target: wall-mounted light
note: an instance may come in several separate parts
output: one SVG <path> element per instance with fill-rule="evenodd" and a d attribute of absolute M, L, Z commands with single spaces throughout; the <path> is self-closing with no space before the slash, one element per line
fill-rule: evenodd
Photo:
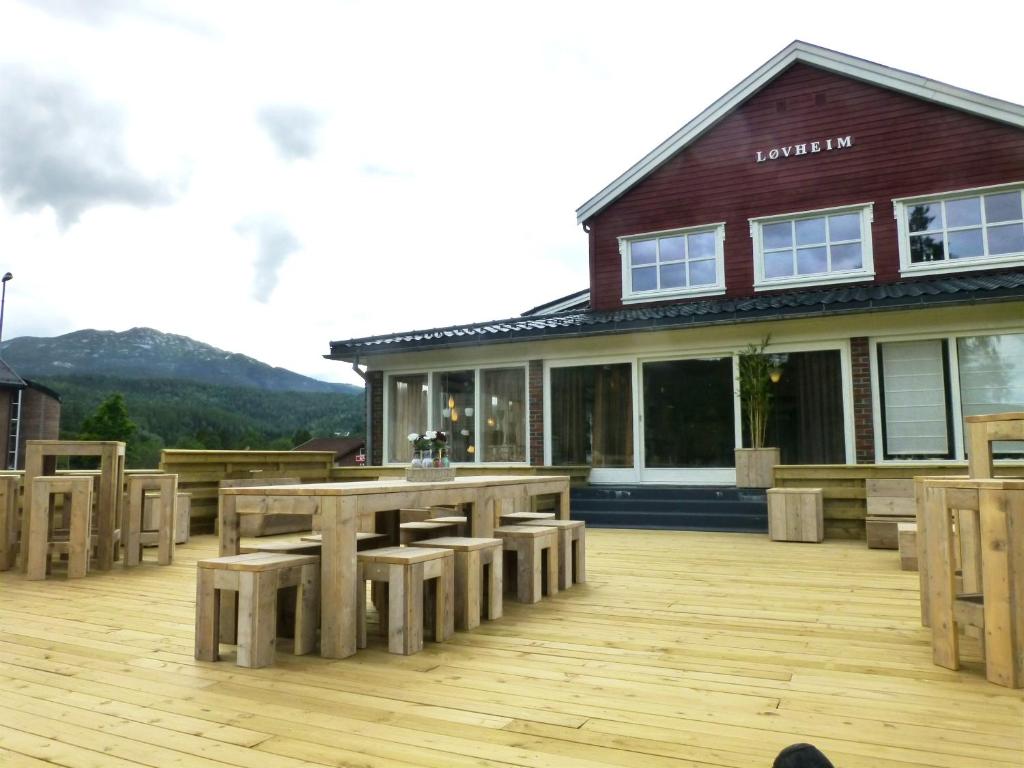
<path fill-rule="evenodd" d="M 788 360 L 788 354 L 782 353 L 769 355 L 769 366 L 768 373 L 770 381 L 777 384 L 781 380 L 783 372 L 783 367 Z"/>
<path fill-rule="evenodd" d="M 488 417 L 486 421 L 487 426 L 492 428 L 496 426 L 496 422 L 495 418 L 491 417 Z"/>
<path fill-rule="evenodd" d="M 467 447 L 467 452 L 471 455 L 475 454 L 475 446 L 471 445 Z"/>

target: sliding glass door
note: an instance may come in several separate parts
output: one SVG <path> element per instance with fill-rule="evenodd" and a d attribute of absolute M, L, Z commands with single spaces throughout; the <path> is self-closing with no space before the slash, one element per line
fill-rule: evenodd
<path fill-rule="evenodd" d="M 642 410 L 643 460 L 642 479 L 649 481 L 709 483 L 731 482 L 734 478 L 735 408 L 733 357 L 727 356 L 719 358 L 646 362 L 641 365 L 643 401 Z"/>

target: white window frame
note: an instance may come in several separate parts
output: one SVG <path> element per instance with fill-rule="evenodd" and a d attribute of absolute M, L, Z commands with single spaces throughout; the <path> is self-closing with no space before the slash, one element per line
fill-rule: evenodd
<path fill-rule="evenodd" d="M 383 466 L 405 466 L 405 462 L 393 462 L 388 459 L 392 439 L 406 440 L 408 432 L 397 436 L 390 435 L 389 417 L 391 405 L 390 400 L 390 379 L 396 376 L 423 375 L 427 377 L 428 394 L 427 403 L 427 425 L 423 425 L 422 429 L 431 429 L 435 421 L 433 390 L 434 375 L 440 373 L 472 370 L 474 374 L 474 433 L 478 437 L 482 434 L 481 429 L 482 410 L 481 377 L 482 371 L 499 369 L 518 368 L 522 369 L 526 396 L 525 401 L 525 457 L 524 461 L 504 462 L 483 462 L 481 450 L 474 454 L 473 461 L 452 463 L 456 466 L 469 466 L 481 464 L 496 466 L 529 466 L 531 462 L 530 447 L 530 419 L 531 413 L 528 362 L 520 360 L 505 363 L 497 362 L 480 365 L 461 365 L 456 363 L 440 366 L 390 370 L 384 372 L 382 426 Z"/>
<path fill-rule="evenodd" d="M 872 397 L 872 425 L 874 437 L 875 463 L 880 464 L 966 464 L 966 437 L 964 433 L 963 414 L 960 386 L 958 340 L 965 337 L 1024 334 L 1024 326 L 995 324 L 991 327 L 971 327 L 953 331 L 912 333 L 873 337 L 869 340 L 870 370 Z M 881 372 L 878 363 L 878 346 L 882 344 L 924 340 L 941 340 L 947 342 L 944 362 L 949 373 L 950 416 L 953 435 L 952 458 L 918 459 L 886 458 L 883 431 L 884 416 L 882 409 L 881 389 L 883 385 Z"/>
<path fill-rule="evenodd" d="M 1024 204 L 1024 181 L 1005 184 L 978 187 L 893 199 L 894 217 L 897 223 L 901 276 L 922 275 L 972 271 L 997 267 L 1024 264 L 1024 252 L 991 256 L 969 257 L 916 264 L 911 262 L 908 209 L 919 203 L 938 202 L 975 197 L 983 197 L 988 194 L 1016 191 L 1022 194 L 1022 204 Z M 982 200 L 981 211 L 982 219 L 981 228 L 984 234 L 987 228 L 984 205 Z M 948 239 L 949 228 L 945 226 L 945 219 L 942 230 L 944 241 Z M 953 232 L 963 229 L 976 229 L 976 224 L 968 227 L 952 228 Z M 983 240 L 986 250 L 988 239 L 986 235 Z"/>
<path fill-rule="evenodd" d="M 761 291 L 795 287 L 869 281 L 875 277 L 872 242 L 873 202 L 864 203 L 760 217 L 749 218 L 750 234 L 753 244 L 754 268 L 754 291 Z M 861 237 L 862 267 L 856 270 L 837 270 L 809 275 L 796 275 L 769 279 L 765 277 L 762 227 L 769 224 L 833 216 L 858 212 L 861 217 Z M 827 241 L 826 246 L 831 260 L 831 246 L 856 241 L 838 241 L 834 243 Z M 794 238 L 794 254 L 796 249 Z"/>
<path fill-rule="evenodd" d="M 724 258 L 725 223 L 721 222 L 618 237 L 622 275 L 622 293 L 621 300 L 623 304 L 632 304 L 678 298 L 721 295 L 725 293 Z M 696 234 L 705 232 L 712 233 L 715 237 L 715 283 L 696 286 L 640 291 L 633 291 L 632 284 L 631 245 L 638 241 Z M 659 259 L 654 265 L 657 269 L 661 263 Z"/>

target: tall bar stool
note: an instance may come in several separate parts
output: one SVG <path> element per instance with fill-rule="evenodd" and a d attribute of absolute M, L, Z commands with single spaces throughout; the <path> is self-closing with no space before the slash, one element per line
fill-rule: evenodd
<path fill-rule="evenodd" d="M 175 542 L 175 512 L 178 478 L 176 474 L 129 475 L 127 483 L 128 495 L 124 561 L 125 568 L 139 565 L 142 559 L 142 544 L 158 544 L 158 565 L 169 565 L 173 562 Z M 144 530 L 143 513 L 147 492 L 156 491 L 158 495 L 153 500 L 154 516 L 157 528 L 153 530 Z"/>
<path fill-rule="evenodd" d="M 501 540 L 492 538 L 441 537 L 417 542 L 416 547 L 451 549 L 455 554 L 454 566 L 455 570 L 455 627 L 463 631 L 470 630 L 480 625 L 486 597 L 487 619 L 494 620 L 501 618 L 503 614 L 503 552 Z"/>
<path fill-rule="evenodd" d="M 23 546 L 28 546 L 26 578 L 30 580 L 44 580 L 51 554 L 66 554 L 68 559 L 67 578 L 81 578 L 87 574 L 91 547 L 91 517 L 93 480 L 88 477 L 62 476 L 38 476 L 33 481 L 28 541 L 23 541 Z M 57 495 L 64 495 L 64 515 L 68 522 L 67 538 L 57 538 L 54 533 L 56 527 L 51 524 Z"/>
<path fill-rule="evenodd" d="M 551 595 L 557 594 L 559 575 L 558 533 L 556 528 L 531 525 L 510 525 L 495 527 L 494 536 L 502 540 L 503 551 L 515 553 L 515 572 L 509 570 L 509 575 L 514 575 L 516 600 L 525 603 L 535 603 L 540 601 L 544 593 Z"/>
<path fill-rule="evenodd" d="M 0 572 L 14 568 L 17 563 L 20 531 L 20 519 L 18 510 L 20 481 L 18 475 L 0 475 Z"/>
<path fill-rule="evenodd" d="M 1011 688 L 1024 688 L 1024 480 L 964 479 L 927 479 L 923 480 L 928 602 L 934 664 L 955 670 L 960 666 L 958 628 L 966 626 L 981 630 L 986 677 L 991 682 Z M 960 551 L 964 550 L 963 520 L 971 518 L 978 526 L 976 536 L 979 550 L 980 579 L 972 575 L 964 555 L 960 557 L 962 575 L 959 587 L 956 576 L 958 537 Z"/>

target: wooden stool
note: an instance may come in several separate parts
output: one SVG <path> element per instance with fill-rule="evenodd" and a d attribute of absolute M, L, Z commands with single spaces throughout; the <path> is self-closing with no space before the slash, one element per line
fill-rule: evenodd
<path fill-rule="evenodd" d="M 363 551 L 369 549 L 381 548 L 387 545 L 388 535 L 379 533 L 357 532 L 357 551 Z M 322 534 L 312 534 L 300 537 L 300 541 L 318 543 L 322 542 Z"/>
<path fill-rule="evenodd" d="M 901 570 L 910 571 L 918 571 L 917 536 L 917 527 L 916 523 L 898 523 L 898 545 L 900 557 L 900 564 Z"/>
<path fill-rule="evenodd" d="M 558 530 L 552 527 L 517 525 L 495 527 L 494 536 L 502 540 L 503 551 L 516 553 L 516 566 L 515 577 L 517 602 L 534 603 L 541 601 L 543 591 L 550 596 L 558 592 L 559 567 L 558 546 Z M 541 567 L 546 558 L 546 568 Z"/>
<path fill-rule="evenodd" d="M 464 538 L 468 536 L 468 517 L 460 515 L 447 515 L 429 518 L 426 522 L 451 524 L 454 528 L 451 537 L 460 538 Z"/>
<path fill-rule="evenodd" d="M 276 641 L 277 594 L 279 589 L 297 586 L 294 653 L 300 655 L 311 652 L 315 646 L 319 603 L 320 561 L 318 557 L 270 553 L 252 553 L 197 561 L 196 627 L 195 632 L 195 659 L 215 662 L 219 657 L 219 628 L 221 592 L 226 590 L 238 592 L 237 666 L 253 668 L 265 667 L 273 663 Z"/>
<path fill-rule="evenodd" d="M 130 475 L 127 481 L 128 495 L 124 563 L 125 568 L 140 565 L 142 557 L 142 546 L 146 543 L 156 543 L 158 547 L 158 565 L 169 565 L 173 562 L 175 541 L 175 505 L 177 493 L 177 474 L 153 474 L 149 475 Z M 143 530 L 143 511 L 147 491 L 157 491 L 159 495 L 153 500 L 157 530 Z"/>
<path fill-rule="evenodd" d="M 175 504 L 175 533 L 174 540 L 176 545 L 188 543 L 190 535 L 190 522 L 191 494 L 178 491 L 176 495 Z M 144 499 L 143 520 L 142 531 L 155 531 L 159 530 L 158 506 L 155 502 L 161 497 L 158 492 L 146 492 Z M 144 546 L 152 546 L 158 542 L 146 540 L 144 536 Z"/>
<path fill-rule="evenodd" d="M 68 554 L 67 578 L 80 578 L 87 575 L 91 545 L 92 478 L 88 477 L 65 476 L 61 477 L 38 476 L 33 481 L 28 541 L 22 543 L 28 547 L 26 578 L 30 580 L 44 580 L 51 553 Z M 67 540 L 55 540 L 51 533 L 51 521 L 53 506 L 53 498 L 57 495 L 64 495 L 64 514 L 69 519 Z"/>
<path fill-rule="evenodd" d="M 559 547 L 559 589 L 563 590 L 571 587 L 573 583 L 586 583 L 586 562 L 585 523 L 581 521 L 554 519 L 538 519 L 532 524 L 543 527 L 554 527 L 558 529 Z"/>
<path fill-rule="evenodd" d="M 17 564 L 20 529 L 20 519 L 18 510 L 20 481 L 17 475 L 0 475 L 0 571 L 9 570 Z"/>
<path fill-rule="evenodd" d="M 452 523 L 437 522 L 430 520 L 419 522 L 409 522 L 400 524 L 400 542 L 401 546 L 407 546 L 423 539 L 450 535 L 457 525 Z"/>
<path fill-rule="evenodd" d="M 546 520 L 551 520 L 556 517 L 555 513 L 539 512 L 524 511 L 505 513 L 500 515 L 500 525 L 535 524 L 539 521 Z"/>
<path fill-rule="evenodd" d="M 424 588 L 427 581 L 434 580 L 434 640 L 441 643 L 454 635 L 454 553 L 449 549 L 410 547 L 387 547 L 357 553 L 357 577 L 361 585 L 367 580 L 386 583 L 388 587 L 387 600 L 378 600 L 381 627 L 387 627 L 388 649 L 391 653 L 408 655 L 422 650 L 424 629 Z M 358 647 L 366 648 L 366 589 L 359 589 L 358 610 Z"/>
<path fill-rule="evenodd" d="M 472 629 L 480 625 L 483 603 L 483 594 L 487 595 L 487 618 L 492 621 L 503 616 L 503 552 L 501 540 L 489 538 L 442 537 L 418 542 L 416 547 L 445 548 L 454 551 L 455 628 L 463 631 Z"/>
<path fill-rule="evenodd" d="M 771 541 L 789 541 L 819 543 L 824 539 L 822 488 L 769 488 L 767 491 L 769 536 Z"/>

